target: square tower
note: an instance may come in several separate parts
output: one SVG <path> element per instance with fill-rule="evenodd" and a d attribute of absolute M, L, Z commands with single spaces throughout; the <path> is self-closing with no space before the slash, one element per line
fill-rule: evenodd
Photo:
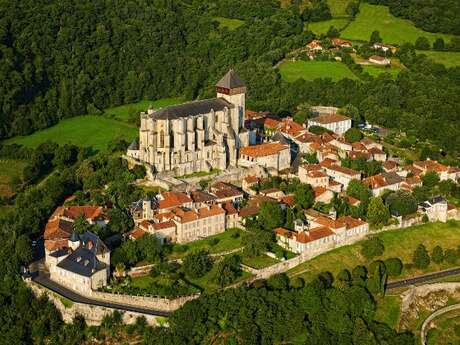
<path fill-rule="evenodd" d="M 244 83 L 232 68 L 226 74 L 216 85 L 216 92 L 218 98 L 223 98 L 235 106 L 236 114 L 236 118 L 232 118 L 231 122 L 234 129 L 237 133 L 239 129 L 243 127 L 244 122 L 246 85 Z"/>

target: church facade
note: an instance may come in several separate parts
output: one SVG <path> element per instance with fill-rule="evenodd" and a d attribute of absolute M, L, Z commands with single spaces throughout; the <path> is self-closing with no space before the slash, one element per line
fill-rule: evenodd
<path fill-rule="evenodd" d="M 138 146 L 128 148 L 128 155 L 150 165 L 157 173 L 170 172 L 177 176 L 203 171 L 209 171 L 214 168 L 224 170 L 229 166 L 237 166 L 237 162 L 240 148 L 249 145 L 249 133 L 244 127 L 245 98 L 246 86 L 232 69 L 216 84 L 217 98 L 189 102 L 179 105 L 170 106 L 157 110 L 150 109 L 146 112 L 141 113 L 141 122 Z"/>

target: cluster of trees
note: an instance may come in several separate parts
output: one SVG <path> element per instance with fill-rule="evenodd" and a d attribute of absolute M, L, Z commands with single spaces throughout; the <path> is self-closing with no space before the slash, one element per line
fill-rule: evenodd
<path fill-rule="evenodd" d="M 381 281 L 386 274 L 384 264 L 375 263 L 372 272 L 363 266 L 358 266 L 351 272 L 344 270 L 334 278 L 330 273 L 323 273 L 307 285 L 300 278 L 290 279 L 285 275 L 276 275 L 265 281 L 257 281 L 249 288 L 228 289 L 216 294 L 210 294 L 188 303 L 169 318 L 170 325 L 168 329 L 154 328 L 145 338 L 146 344 L 206 344 L 221 339 L 229 343 L 260 344 L 286 343 L 302 337 L 304 344 L 322 344 L 330 340 L 337 344 L 385 344 L 412 345 L 415 340 L 411 333 L 398 333 L 383 324 L 373 321 L 377 304 L 367 288 L 373 284 L 366 281 Z"/>
<path fill-rule="evenodd" d="M 436 1 L 435 3 L 429 0 L 367 0 L 368 3 L 375 4 L 379 4 L 389 6 L 390 11 L 393 15 L 403 17 L 413 21 L 415 25 L 427 31 L 434 32 L 442 32 L 460 35 L 460 19 L 457 14 L 460 13 L 460 4 L 455 0 L 444 0 Z"/>

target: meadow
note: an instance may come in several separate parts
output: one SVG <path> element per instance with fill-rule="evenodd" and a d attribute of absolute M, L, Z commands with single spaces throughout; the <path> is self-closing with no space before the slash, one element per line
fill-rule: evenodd
<path fill-rule="evenodd" d="M 156 109 L 182 102 L 181 98 L 166 98 L 161 100 L 151 101 L 145 100 L 134 103 L 106 109 L 102 115 L 83 115 L 63 120 L 54 126 L 43 130 L 38 131 L 30 135 L 11 138 L 3 142 L 6 144 L 19 144 L 28 147 L 36 147 L 42 143 L 50 140 L 60 144 L 74 144 L 81 147 L 88 146 L 98 150 L 105 150 L 109 142 L 118 138 L 122 138 L 130 142 L 138 135 L 138 129 L 134 123 L 130 120 L 132 115 L 138 114 L 142 111 L 146 111 L 150 107 Z"/>
<path fill-rule="evenodd" d="M 346 10 L 346 8 L 349 2 L 349 0 L 327 0 L 327 2 L 331 11 L 332 16 L 335 17 L 347 16 Z"/>
<path fill-rule="evenodd" d="M 19 176 L 17 177 L 21 178 L 23 170 L 27 163 L 27 162 L 20 160 L 6 159 L 2 158 L 0 161 L 0 197 L 8 197 L 13 195 L 13 191 L 10 185 L 14 177 Z"/>
<path fill-rule="evenodd" d="M 222 17 L 214 17 L 213 19 L 219 22 L 219 27 L 222 28 L 226 28 L 232 31 L 243 25 L 244 25 L 244 21 L 238 19 L 234 19 Z"/>
<path fill-rule="evenodd" d="M 382 260 L 392 257 L 398 257 L 405 263 L 411 263 L 414 249 L 420 244 L 424 244 L 429 252 L 436 246 L 439 245 L 444 249 L 456 249 L 460 244 L 460 222 L 451 221 L 446 223 L 429 223 L 401 230 L 394 230 L 380 233 L 376 235 L 383 241 L 385 248 L 384 254 L 369 261 L 361 255 L 361 243 L 357 243 L 353 245 L 341 247 L 321 255 L 296 267 L 289 271 L 289 275 L 293 276 L 297 275 L 307 280 L 314 278 L 319 272 L 329 271 L 335 275 L 341 270 L 345 268 L 351 270 L 358 265 L 367 265 L 376 260 Z M 417 275 L 422 273 L 444 269 L 450 266 L 446 263 L 437 264 L 431 263 L 429 267 L 424 271 L 404 268 L 402 277 L 407 277 Z"/>
<path fill-rule="evenodd" d="M 353 79 L 358 79 L 346 66 L 345 64 L 339 62 L 325 61 L 285 61 L 280 67 L 280 72 L 283 79 L 288 82 L 293 82 L 298 79 L 313 80 L 319 78 L 329 78 L 335 81 L 346 78 Z"/>
<path fill-rule="evenodd" d="M 350 21 L 346 18 L 332 18 L 334 19 L 323 21 L 317 22 L 313 22 L 308 24 L 307 29 L 318 35 L 325 34 L 326 34 L 331 26 L 335 27 L 335 28 L 340 30 Z"/>
<path fill-rule="evenodd" d="M 365 72 L 366 72 L 373 77 L 378 77 L 380 74 L 385 73 L 390 73 L 393 77 L 394 78 L 400 73 L 401 69 L 395 67 L 387 68 L 379 66 L 369 65 L 362 65 L 364 73 Z"/>
<path fill-rule="evenodd" d="M 426 55 L 432 60 L 435 62 L 443 64 L 447 67 L 453 67 L 460 66 L 460 52 L 435 51 L 417 51 L 418 54 L 422 54 Z"/>
<path fill-rule="evenodd" d="M 418 37 L 425 36 L 431 43 L 437 38 L 443 37 L 445 41 L 449 41 L 453 35 L 433 33 L 426 32 L 420 29 L 415 27 L 413 23 L 408 20 L 395 17 L 390 14 L 388 7 L 377 5 L 373 5 L 361 3 L 360 8 L 360 12 L 352 23 L 341 33 L 341 37 L 353 40 L 362 41 L 368 41 L 373 31 L 378 30 L 384 42 L 391 44 L 400 44 L 404 42 L 410 42 L 414 43 Z"/>

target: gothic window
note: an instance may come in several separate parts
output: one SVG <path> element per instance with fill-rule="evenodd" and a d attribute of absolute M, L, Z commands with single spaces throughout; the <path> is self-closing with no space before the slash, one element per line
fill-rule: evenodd
<path fill-rule="evenodd" d="M 164 130 L 161 130 L 160 133 L 160 143 L 159 147 L 162 148 L 164 147 L 164 139 L 165 141 L 164 135 L 165 137 L 164 132 Z"/>

